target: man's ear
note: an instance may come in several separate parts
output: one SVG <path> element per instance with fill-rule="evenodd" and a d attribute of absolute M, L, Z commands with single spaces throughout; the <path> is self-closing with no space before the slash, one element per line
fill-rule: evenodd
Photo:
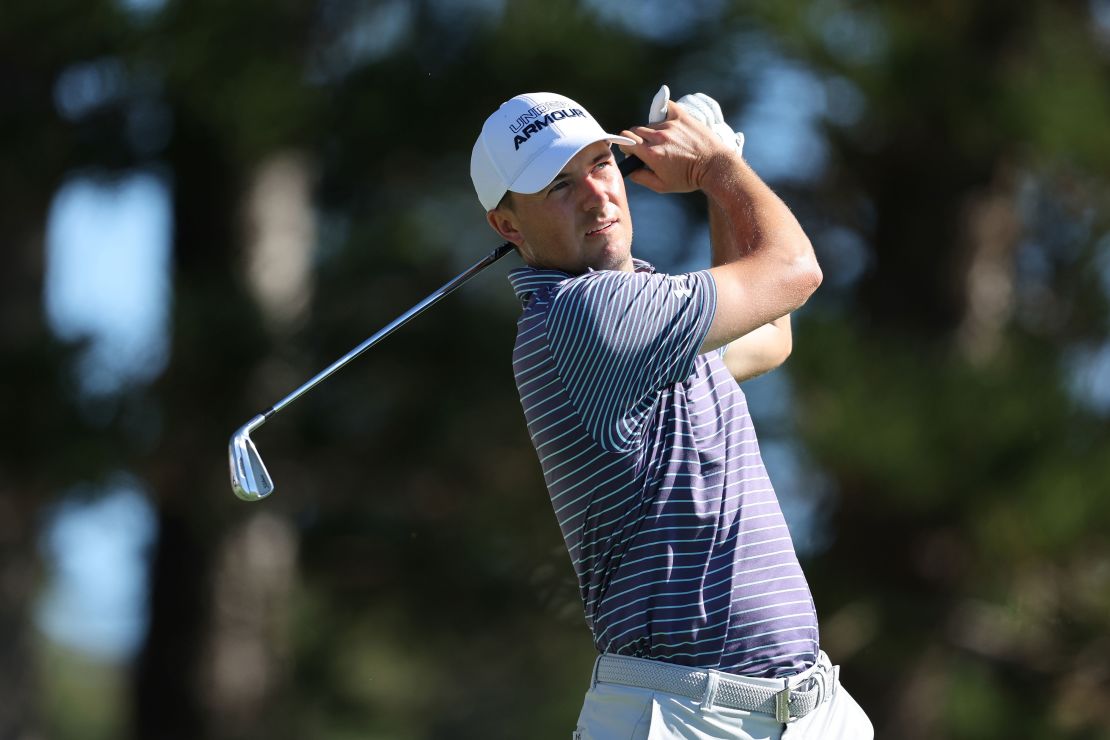
<path fill-rule="evenodd" d="M 511 210 L 499 206 L 487 212 L 487 221 L 494 230 L 504 239 L 512 243 L 519 248 L 524 241 L 524 236 L 519 230 L 515 216 Z"/>

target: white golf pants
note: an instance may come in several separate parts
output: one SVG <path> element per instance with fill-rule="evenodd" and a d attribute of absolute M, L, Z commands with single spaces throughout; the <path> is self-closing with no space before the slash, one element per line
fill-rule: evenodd
<path fill-rule="evenodd" d="M 715 705 L 711 696 L 696 699 L 639 687 L 594 681 L 586 695 L 573 738 L 577 740 L 873 740 L 874 731 L 865 713 L 839 682 L 839 672 L 822 652 L 818 668 L 823 662 L 833 679 L 822 702 L 806 716 L 781 723 L 773 714 L 748 711 Z M 729 676 L 754 686 L 780 688 L 783 680 Z"/>

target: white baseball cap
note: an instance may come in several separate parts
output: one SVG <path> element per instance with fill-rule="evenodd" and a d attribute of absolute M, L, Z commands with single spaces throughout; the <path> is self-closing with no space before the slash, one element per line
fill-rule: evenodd
<path fill-rule="evenodd" d="M 584 107 L 564 96 L 553 93 L 539 92 L 519 95 L 505 102 L 486 121 L 472 151 L 471 176 L 480 201 L 487 211 L 495 208 L 508 191 L 528 194 L 540 191 L 550 183 L 580 150 L 598 141 L 634 145 L 634 141 L 626 137 L 606 133 Z"/>

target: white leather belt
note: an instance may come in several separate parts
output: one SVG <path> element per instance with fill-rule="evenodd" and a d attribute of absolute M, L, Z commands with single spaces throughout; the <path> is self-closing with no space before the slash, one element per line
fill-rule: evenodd
<path fill-rule="evenodd" d="M 797 677 L 776 680 L 782 684 L 778 689 L 743 677 L 714 670 L 692 668 L 652 660 L 607 654 L 598 659 L 595 676 L 597 682 L 623 685 L 678 695 L 716 706 L 770 714 L 783 723 L 805 716 L 817 708 L 834 689 L 837 671 L 822 652 L 821 658 L 815 666 Z"/>

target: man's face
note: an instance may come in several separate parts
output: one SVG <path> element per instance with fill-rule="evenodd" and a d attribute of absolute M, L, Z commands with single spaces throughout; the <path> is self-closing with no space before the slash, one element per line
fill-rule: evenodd
<path fill-rule="evenodd" d="M 547 187 L 535 194 L 512 193 L 508 204 L 503 204 L 487 214 L 488 221 L 503 237 L 516 245 L 525 263 L 537 267 L 556 268 L 572 274 L 583 274 L 588 268 L 632 271 L 631 250 L 632 226 L 623 179 L 607 142 L 601 141 L 586 147 L 573 158 Z"/>

